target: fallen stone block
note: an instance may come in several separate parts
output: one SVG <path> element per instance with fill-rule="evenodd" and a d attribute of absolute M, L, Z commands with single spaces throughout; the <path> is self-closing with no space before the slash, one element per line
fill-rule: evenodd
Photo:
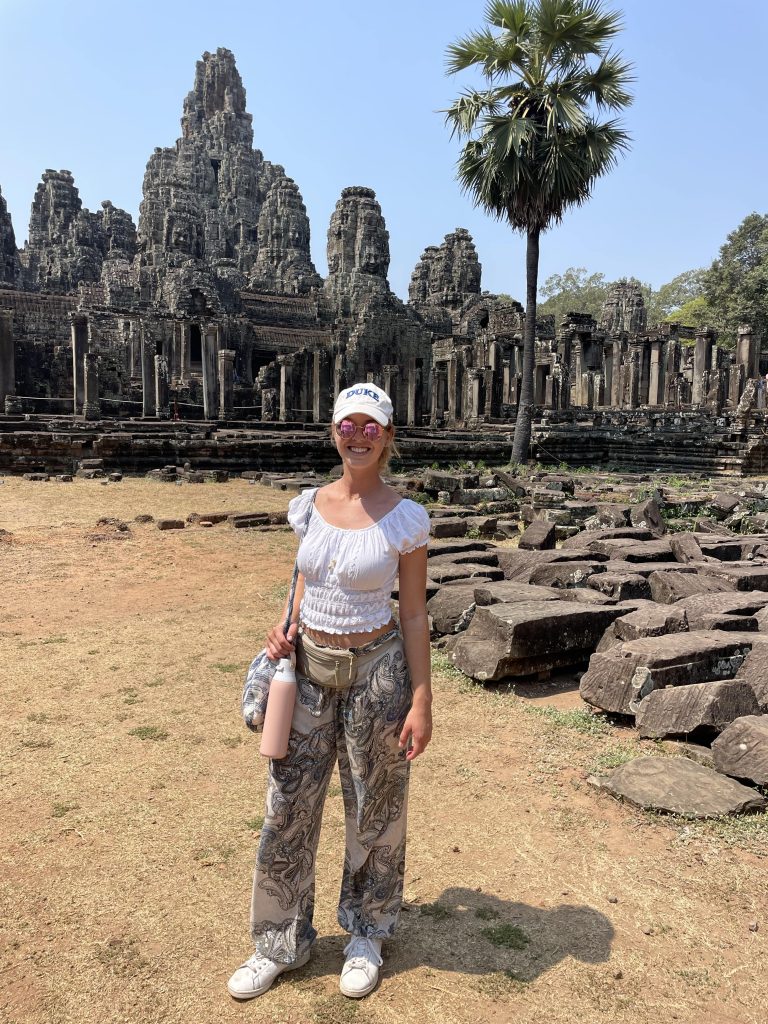
<path fill-rule="evenodd" d="M 685 610 L 691 630 L 706 629 L 705 622 L 709 616 L 719 614 L 733 616 L 753 616 L 768 606 L 768 594 L 759 592 L 745 592 L 728 591 L 721 593 L 695 595 L 683 599 L 674 606 Z"/>
<path fill-rule="evenodd" d="M 641 738 L 682 737 L 690 736 L 699 741 L 710 740 L 736 719 L 746 715 L 759 714 L 759 706 L 753 690 L 748 683 L 738 680 L 706 682 L 654 690 L 640 702 L 636 715 L 636 722 Z"/>
<path fill-rule="evenodd" d="M 206 514 L 201 514 L 192 512 L 187 517 L 187 522 L 193 524 L 205 521 L 213 525 L 226 521 L 230 517 L 231 513 L 225 512 L 213 512 Z"/>
<path fill-rule="evenodd" d="M 647 562 L 628 562 L 610 559 L 605 563 L 606 573 L 614 573 L 622 575 L 631 574 L 639 575 L 648 579 L 653 572 L 673 571 L 679 573 L 693 573 L 697 572 L 697 566 L 692 564 L 686 565 L 673 561 Z"/>
<path fill-rule="evenodd" d="M 741 562 L 745 556 L 745 543 L 750 554 L 759 547 L 759 543 L 747 540 L 741 537 L 730 539 L 720 537 L 709 540 L 704 537 L 699 537 L 698 542 L 703 554 L 722 562 Z"/>
<path fill-rule="evenodd" d="M 520 529 L 518 520 L 500 519 L 497 524 L 495 535 L 500 539 L 514 539 L 520 537 Z"/>
<path fill-rule="evenodd" d="M 592 575 L 587 581 L 587 586 L 595 591 L 617 600 L 638 599 L 651 599 L 651 590 L 648 581 L 644 576 L 635 573 L 623 574 L 602 572 Z"/>
<path fill-rule="evenodd" d="M 526 483 L 499 469 L 495 469 L 494 472 L 498 479 L 510 493 L 517 497 L 524 497 L 527 493 L 527 487 Z"/>
<path fill-rule="evenodd" d="M 29 473 L 24 473 L 21 477 L 25 480 L 33 482 L 45 482 L 50 479 L 50 475 L 42 472 L 31 472 Z"/>
<path fill-rule="evenodd" d="M 551 550 L 555 549 L 556 541 L 556 534 L 554 525 L 543 521 L 535 521 L 525 530 L 520 538 L 518 547 L 522 550 Z"/>
<path fill-rule="evenodd" d="M 660 636 L 688 631 L 689 625 L 685 611 L 679 609 L 675 606 L 661 606 L 651 602 L 643 605 L 640 609 L 629 613 L 616 620 L 614 624 L 616 636 L 624 643 L 645 637 Z"/>
<path fill-rule="evenodd" d="M 529 581 L 531 585 L 558 588 L 566 588 L 585 587 L 590 576 L 603 571 L 602 563 L 598 562 L 582 560 L 583 561 L 549 563 L 535 567 L 531 573 Z"/>
<path fill-rule="evenodd" d="M 668 539 L 638 542 L 617 538 L 606 538 L 589 542 L 588 547 L 592 552 L 603 554 L 609 559 L 635 563 L 658 561 L 674 561 Z"/>
<path fill-rule="evenodd" d="M 496 531 L 499 517 L 494 515 L 483 515 L 479 516 L 473 516 L 467 517 L 464 521 L 467 526 L 467 530 L 475 530 L 484 535 L 492 536 Z"/>
<path fill-rule="evenodd" d="M 710 577 L 704 577 L 694 573 L 682 573 L 675 571 L 658 571 L 652 573 L 649 578 L 652 600 L 662 604 L 671 604 L 693 595 L 714 594 L 735 590 L 735 585 L 729 581 Z"/>
<path fill-rule="evenodd" d="M 445 563 L 438 565 L 432 565 L 428 563 L 427 577 L 435 583 L 441 584 L 461 579 L 467 579 L 482 578 L 488 580 L 502 580 L 504 575 L 502 570 L 492 566 L 468 562 L 458 563 Z"/>
<path fill-rule="evenodd" d="M 759 634 L 740 634 L 715 631 L 697 631 L 641 638 L 595 654 L 590 658 L 589 667 L 580 680 L 579 693 L 586 702 L 605 711 L 624 714 L 633 714 L 641 700 L 653 690 L 666 687 L 735 678 Z"/>
<path fill-rule="evenodd" d="M 479 483 L 479 473 L 452 473 L 447 471 L 428 469 L 423 475 L 423 482 L 424 490 L 435 494 L 441 491 L 453 492 L 464 489 L 477 488 Z"/>
<path fill-rule="evenodd" d="M 746 656 L 738 673 L 737 678 L 748 683 L 753 691 L 757 700 L 760 712 L 768 715 L 768 644 L 756 644 Z"/>
<path fill-rule="evenodd" d="M 685 563 L 702 561 L 704 556 L 701 548 L 693 533 L 680 533 L 670 537 L 669 542 L 672 553 L 677 562 Z"/>
<path fill-rule="evenodd" d="M 618 613 L 613 606 L 585 606 L 562 601 L 533 601 L 513 604 L 498 604 L 487 607 L 477 607 L 470 626 L 454 641 L 453 658 L 456 666 L 467 675 L 482 681 L 497 681 L 508 677 L 523 676 L 585 662 L 605 629 Z"/>
<path fill-rule="evenodd" d="M 536 567 L 545 564 L 560 562 L 587 561 L 592 562 L 602 562 L 604 557 L 585 550 L 575 549 L 547 551 L 529 551 L 517 549 L 498 548 L 496 552 L 499 567 L 503 569 L 505 578 L 517 580 L 521 582 L 529 582 L 531 574 Z"/>
<path fill-rule="evenodd" d="M 741 779 L 747 779 L 759 785 L 768 785 L 768 715 L 747 715 L 732 722 L 712 744 L 715 766 L 718 772 Z"/>
<path fill-rule="evenodd" d="M 450 503 L 457 505 L 478 505 L 482 503 L 503 500 L 509 496 L 509 492 L 503 487 L 496 487 L 494 488 L 481 488 L 457 490 L 451 493 L 450 498 Z"/>
<path fill-rule="evenodd" d="M 666 527 L 657 501 L 653 498 L 650 498 L 631 507 L 630 512 L 630 519 L 633 525 L 651 530 L 654 534 L 659 535 L 666 533 Z"/>
<path fill-rule="evenodd" d="M 432 536 L 436 538 L 455 537 L 462 537 L 466 535 L 467 531 L 467 523 L 466 519 L 454 518 L 446 518 L 432 522 L 430 531 Z"/>
<path fill-rule="evenodd" d="M 563 548 L 580 547 L 586 547 L 596 541 L 613 539 L 620 540 L 640 542 L 653 540 L 654 536 L 649 529 L 626 526 L 626 527 L 607 528 L 599 530 L 590 530 L 569 540 L 564 543 Z"/>
<path fill-rule="evenodd" d="M 183 520 L 171 519 L 158 519 L 156 525 L 158 530 L 168 530 L 185 529 L 185 523 Z"/>
<path fill-rule="evenodd" d="M 486 565 L 498 567 L 498 557 L 496 549 L 486 551 L 476 551 L 456 552 L 449 554 L 434 555 L 428 559 L 428 565 L 434 567 L 442 565 L 470 563 Z"/>
<path fill-rule="evenodd" d="M 715 518 L 721 520 L 732 514 L 742 500 L 738 495 L 726 492 L 719 492 L 713 498 L 708 508 L 709 514 Z"/>
<path fill-rule="evenodd" d="M 430 543 L 428 550 L 430 560 L 445 554 L 465 554 L 469 552 L 483 552 L 495 549 L 491 542 L 474 539 L 457 539 L 437 539 Z"/>
<path fill-rule="evenodd" d="M 726 631 L 758 631 L 758 622 L 755 616 L 745 615 L 736 615 L 714 612 L 701 616 L 699 629 L 710 630 L 714 629 Z"/>
<path fill-rule="evenodd" d="M 676 814 L 695 819 L 724 816 L 762 810 L 768 805 L 768 801 L 755 791 L 687 758 L 645 756 L 637 758 L 615 769 L 608 775 L 590 778 L 590 782 L 605 791 L 643 809 Z"/>
<path fill-rule="evenodd" d="M 464 584 L 460 585 L 442 587 L 435 596 L 430 599 L 427 604 L 427 610 L 432 620 L 433 632 L 442 635 L 457 633 L 467 628 L 474 613 L 476 605 L 473 584 Z"/>
<path fill-rule="evenodd" d="M 714 760 L 710 746 L 689 742 L 684 740 L 666 739 L 661 741 L 659 745 L 663 751 L 676 756 L 686 757 L 699 764 L 714 771 Z"/>
<path fill-rule="evenodd" d="M 723 527 L 721 523 L 712 518 L 704 517 L 700 517 L 696 519 L 694 526 L 694 532 L 700 533 L 720 535 L 725 534 L 732 534 L 732 531 Z"/>
<path fill-rule="evenodd" d="M 485 581 L 475 584 L 474 589 L 474 597 L 478 606 L 488 606 L 501 603 L 517 603 L 535 601 L 551 601 L 559 599 L 559 595 L 550 588 L 538 586 L 534 586 L 516 581 L 501 580 L 497 582 Z"/>
<path fill-rule="evenodd" d="M 740 591 L 757 591 L 768 592 L 768 565 L 744 565 L 736 563 L 726 563 L 719 566 L 711 564 L 702 565 L 697 569 L 698 573 L 710 579 L 716 579 L 729 584 L 730 588 Z"/>

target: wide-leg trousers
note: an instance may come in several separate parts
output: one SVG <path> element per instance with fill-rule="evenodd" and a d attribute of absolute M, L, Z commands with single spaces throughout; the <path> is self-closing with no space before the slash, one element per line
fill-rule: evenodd
<path fill-rule="evenodd" d="M 394 934 L 403 892 L 409 764 L 397 743 L 412 700 L 412 688 L 400 636 L 383 645 L 381 655 L 367 665 L 364 676 L 344 691 L 320 686 L 300 675 L 287 757 L 270 761 L 265 815 L 254 875 L 250 926 L 256 952 L 277 962 L 293 963 L 309 949 L 317 934 L 313 924 L 315 896 L 315 863 L 324 801 L 334 765 L 338 759 L 345 815 L 345 855 L 338 915 L 339 926 L 354 935 L 384 939 Z"/>

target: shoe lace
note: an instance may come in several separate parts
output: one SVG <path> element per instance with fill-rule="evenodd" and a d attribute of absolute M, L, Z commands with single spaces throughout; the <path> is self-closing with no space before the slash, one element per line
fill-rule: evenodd
<path fill-rule="evenodd" d="M 255 952 L 246 962 L 243 966 L 248 968 L 255 973 L 259 973 L 263 969 L 273 964 L 273 961 L 269 958 Z"/>
<path fill-rule="evenodd" d="M 344 952 L 347 956 L 346 965 L 355 968 L 364 968 L 368 963 L 372 963 L 379 967 L 384 963 L 373 941 L 363 936 L 357 936 L 352 938 L 345 948 Z"/>

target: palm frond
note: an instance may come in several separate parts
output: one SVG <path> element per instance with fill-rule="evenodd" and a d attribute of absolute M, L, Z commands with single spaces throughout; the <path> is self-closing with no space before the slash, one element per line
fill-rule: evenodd
<path fill-rule="evenodd" d="M 453 105 L 444 112 L 446 122 L 451 128 L 451 136 L 457 135 L 460 137 L 470 135 L 474 129 L 479 119 L 484 115 L 496 115 L 501 108 L 501 104 L 494 92 L 490 91 L 479 92 L 474 90 L 466 90 L 459 97 Z"/>
<path fill-rule="evenodd" d="M 447 48 L 445 67 L 447 74 L 455 74 L 478 64 L 485 65 L 489 53 L 495 51 L 496 45 L 496 36 L 489 30 L 473 33 L 458 40 Z"/>

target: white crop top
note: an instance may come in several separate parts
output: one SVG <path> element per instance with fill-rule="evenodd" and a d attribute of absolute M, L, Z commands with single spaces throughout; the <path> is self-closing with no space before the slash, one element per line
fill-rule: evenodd
<path fill-rule="evenodd" d="M 304 594 L 300 609 L 300 619 L 308 627 L 331 634 L 370 632 L 388 623 L 392 617 L 391 594 L 398 571 L 399 557 L 428 543 L 429 518 L 424 508 L 412 500 L 403 499 L 377 522 L 357 530 L 331 526 L 314 507 L 306 534 L 304 526 L 309 505 L 317 489 L 309 489 L 296 496 L 289 504 L 288 521 L 301 540 L 297 557 L 299 570 L 305 579 Z"/>

